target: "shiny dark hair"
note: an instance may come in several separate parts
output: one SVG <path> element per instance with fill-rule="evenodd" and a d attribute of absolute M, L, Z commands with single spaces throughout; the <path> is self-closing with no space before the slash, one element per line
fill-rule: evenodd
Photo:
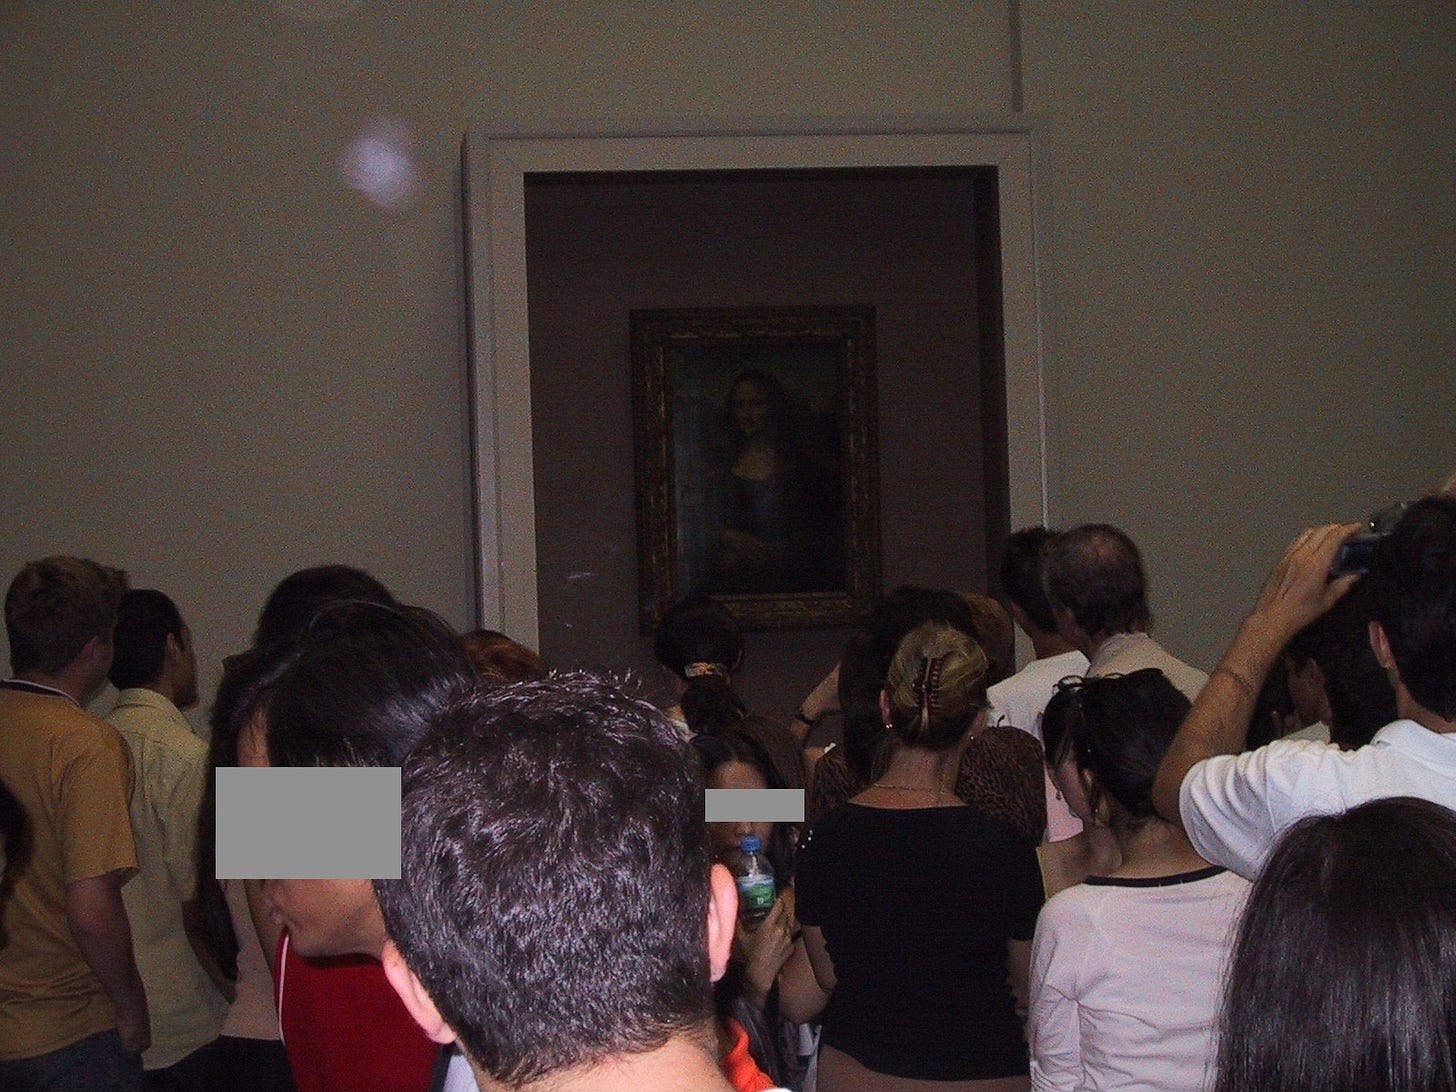
<path fill-rule="evenodd" d="M 1440 805 L 1407 797 L 1362 804 L 1345 813 L 1304 819 L 1284 835 L 1255 882 L 1241 920 L 1225 991 L 1218 1044 L 1216 1092 L 1454 1092 L 1453 1043 L 1456 1031 L 1456 815 Z"/>
<path fill-rule="evenodd" d="M 480 679 L 454 632 L 440 619 L 424 609 L 364 602 L 339 602 L 322 608 L 289 650 L 268 695 L 266 707 L 269 763 L 274 766 L 400 766 L 435 714 L 458 697 L 481 687 Z"/>
<path fill-rule="evenodd" d="M 870 637 L 871 663 L 882 685 L 891 661 L 905 636 L 925 622 L 943 622 L 974 639 L 978 639 L 975 615 L 967 601 L 953 591 L 902 584 L 883 598 L 871 617 L 868 627 Z"/>
<path fill-rule="evenodd" d="M 1456 719 L 1456 499 L 1432 496 L 1412 505 L 1392 532 L 1376 545 L 1369 574 L 1373 615 L 1385 631 L 1402 684 L 1421 706 L 1446 720 Z"/>
<path fill-rule="evenodd" d="M 142 686 L 158 680 L 163 668 L 167 637 L 171 636 L 180 644 L 182 640 L 182 617 L 174 602 L 163 592 L 152 589 L 131 589 L 124 594 L 119 605 L 114 636 L 114 655 L 108 678 L 118 690 Z"/>
<path fill-rule="evenodd" d="M 1044 739 L 1048 717 L 1052 718 L 1054 735 L 1062 737 L 1053 744 L 1062 757 L 1071 752 L 1079 769 L 1092 771 L 1101 791 L 1108 793 L 1133 819 L 1146 819 L 1155 816 L 1151 790 L 1160 764 L 1190 708 L 1190 702 L 1158 668 L 1145 668 L 1132 673 L 1062 680 L 1043 718 Z"/>
<path fill-rule="evenodd" d="M 282 579 L 270 593 L 260 613 L 254 637 L 254 646 L 260 646 L 291 637 L 300 632 L 319 609 L 330 602 L 351 600 L 393 604 L 397 601 L 380 581 L 362 569 L 340 564 L 325 564 L 299 570 Z"/>
<path fill-rule="evenodd" d="M 492 688 L 435 713 L 429 730 L 403 766 L 402 879 L 374 881 L 388 933 L 476 1065 L 512 1088 L 611 1057 L 656 1049 L 677 1034 L 698 1031 L 712 1018 L 712 995 L 704 939 L 710 864 L 701 773 L 693 752 L 659 711 L 602 680 L 580 673 Z"/>
<path fill-rule="evenodd" d="M 1106 524 L 1085 524 L 1055 536 L 1047 548 L 1045 579 L 1050 602 L 1070 612 L 1077 623 L 1090 635 L 1126 632 L 1146 626 L 1151 618 L 1146 595 L 1146 581 L 1140 554 L 1130 537 L 1117 528 Z"/>

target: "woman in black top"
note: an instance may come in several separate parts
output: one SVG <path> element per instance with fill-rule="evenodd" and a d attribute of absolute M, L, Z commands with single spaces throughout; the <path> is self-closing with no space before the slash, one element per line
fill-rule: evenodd
<path fill-rule="evenodd" d="M 818 1078 L 820 1092 L 909 1092 L 920 1087 L 971 1092 L 1021 1092 L 1030 1086 L 1022 1020 L 1031 941 L 1043 894 L 1033 844 L 1024 834 L 961 803 L 952 792 L 959 760 L 970 738 L 985 726 L 986 656 L 973 640 L 946 625 L 930 623 L 904 637 L 891 664 L 881 704 L 894 745 L 884 773 L 872 786 L 817 821 L 801 845 L 796 876 L 799 918 L 817 979 L 832 994 L 824 1019 Z"/>

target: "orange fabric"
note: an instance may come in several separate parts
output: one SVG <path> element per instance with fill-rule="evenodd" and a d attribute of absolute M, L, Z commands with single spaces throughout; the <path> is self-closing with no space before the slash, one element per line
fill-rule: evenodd
<path fill-rule="evenodd" d="M 772 1079 L 759 1068 L 749 1051 L 749 1037 L 745 1029 L 735 1020 L 728 1018 L 724 1021 L 726 1029 L 732 1037 L 732 1045 L 720 1060 L 720 1066 L 725 1076 L 737 1092 L 769 1092 L 777 1087 Z"/>

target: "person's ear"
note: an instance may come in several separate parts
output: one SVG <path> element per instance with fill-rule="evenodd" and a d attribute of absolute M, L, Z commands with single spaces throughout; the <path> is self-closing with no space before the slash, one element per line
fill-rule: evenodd
<path fill-rule="evenodd" d="M 1100 825 L 1107 825 L 1109 817 L 1106 811 L 1102 791 L 1094 773 L 1090 769 L 1080 768 L 1077 773 L 1087 804 L 1090 813 Z"/>
<path fill-rule="evenodd" d="M 91 638 L 85 643 L 80 654 L 86 663 L 90 664 L 109 663 L 109 658 L 114 651 L 114 646 L 111 638 L 106 638 L 98 635 Z"/>
<path fill-rule="evenodd" d="M 710 867 L 709 884 L 710 888 L 707 915 L 707 938 L 711 980 L 716 983 L 726 972 L 736 929 L 738 906 L 738 891 L 735 879 L 725 866 L 715 863 Z"/>
<path fill-rule="evenodd" d="M 1372 650 L 1379 665 L 1388 672 L 1396 670 L 1396 666 L 1387 635 L 1379 621 L 1371 620 L 1368 624 L 1368 637 Z"/>
<path fill-rule="evenodd" d="M 890 705 L 887 691 L 882 689 L 879 696 L 879 707 L 882 717 L 882 722 L 888 727 L 891 721 L 890 712 Z"/>
<path fill-rule="evenodd" d="M 456 1041 L 457 1036 L 441 1016 L 433 1000 L 408 965 L 392 941 L 386 941 L 381 956 L 385 976 L 401 1000 L 405 1008 L 431 1041 L 443 1045 Z"/>

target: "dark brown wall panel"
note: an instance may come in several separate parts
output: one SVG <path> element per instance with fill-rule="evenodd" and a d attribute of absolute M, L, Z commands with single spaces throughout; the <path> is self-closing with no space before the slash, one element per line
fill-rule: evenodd
<path fill-rule="evenodd" d="M 663 681 L 651 658 L 650 639 L 638 634 L 628 316 L 634 308 L 873 304 L 877 319 L 881 510 L 885 587 L 911 583 L 985 590 L 988 538 L 973 206 L 975 186 L 971 171 L 862 173 L 579 176 L 528 178 L 526 215 L 541 651 L 554 665 L 636 669 L 655 687 Z M 837 658 L 844 631 L 752 633 L 738 689 L 755 709 L 787 711 Z M 993 470 L 992 499 L 1004 493 L 1004 462 Z"/>

